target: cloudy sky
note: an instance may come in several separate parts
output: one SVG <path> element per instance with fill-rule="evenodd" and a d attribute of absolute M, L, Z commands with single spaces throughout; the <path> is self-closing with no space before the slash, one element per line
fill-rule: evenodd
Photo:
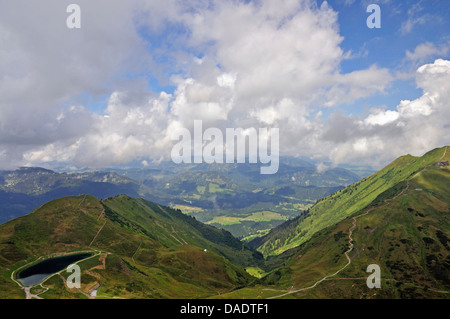
<path fill-rule="evenodd" d="M 108 0 L 44 0 L 40 1 L 0 0 L 0 169 L 29 165 L 49 166 L 59 163 L 96 168 L 133 162 L 144 163 L 170 158 L 172 132 L 181 127 L 192 129 L 194 120 L 203 120 L 203 127 L 232 128 L 280 128 L 280 153 L 331 161 L 335 164 L 356 163 L 381 167 L 396 157 L 406 154 L 421 155 L 432 148 L 450 144 L 450 13 L 447 0 L 408 1 L 342 0 L 319 1 L 307 0 L 220 0 L 162 1 L 140 0 L 114 1 Z M 73 2 L 81 7 L 81 29 L 69 29 L 65 23 L 69 15 L 65 9 Z M 367 5 L 377 2 L 381 9 L 381 29 L 367 28 Z"/>

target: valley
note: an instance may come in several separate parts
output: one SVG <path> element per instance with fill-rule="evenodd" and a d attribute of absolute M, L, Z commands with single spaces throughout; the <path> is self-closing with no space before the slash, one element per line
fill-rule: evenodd
<path fill-rule="evenodd" d="M 241 299 L 289 299 L 293 298 L 374 299 L 446 299 L 450 297 L 450 216 L 450 168 L 440 164 L 450 159 L 449 146 L 430 151 L 421 157 L 402 156 L 381 170 L 319 200 L 298 217 L 285 221 L 282 214 L 266 209 L 246 215 L 216 215 L 206 224 L 196 219 L 203 210 L 189 213 L 141 198 L 119 195 L 99 199 L 91 195 L 68 196 L 47 202 L 28 214 L 0 225 L 0 298 L 121 298 L 204 299 L 208 298 Z M 73 254 L 80 251 L 91 252 L 93 257 L 80 261 L 82 284 L 80 290 L 68 288 L 66 283 L 69 273 L 63 271 L 32 287 L 23 287 L 17 280 L 18 271 L 36 261 L 56 256 Z M 269 231 L 260 231 L 260 236 L 240 241 L 228 231 L 214 226 L 276 219 L 282 223 Z M 205 184 L 184 188 L 193 192 L 214 193 L 233 188 L 232 184 L 222 183 L 216 178 L 213 187 Z M 287 186 L 259 185 L 268 194 L 297 198 L 289 189 L 305 190 L 304 186 Z M 368 277 L 367 266 L 372 264 L 379 265 L 381 288 L 369 288 L 366 283 Z"/>
<path fill-rule="evenodd" d="M 166 162 L 143 169 L 112 169 L 101 171 L 87 171 L 57 172 L 40 168 L 25 167 L 14 171 L 0 171 L 0 223 L 28 213 L 35 208 L 51 200 L 71 195 L 90 194 L 101 199 L 122 194 L 134 197 L 139 197 L 177 209 L 201 221 L 229 231 L 236 237 L 250 239 L 265 233 L 287 220 L 295 218 L 309 208 L 318 200 L 358 180 L 360 176 L 347 169 L 335 168 L 319 173 L 313 163 L 299 159 L 281 158 L 279 173 L 272 175 L 261 175 L 257 165 L 243 164 L 189 164 L 177 165 Z"/>
<path fill-rule="evenodd" d="M 347 317 L 381 313 L 396 316 L 380 299 L 401 300 L 387 303 L 403 317 L 410 313 L 441 314 L 437 304 L 447 307 L 450 296 L 450 23 L 449 0 L 424 1 L 366 0 L 194 0 L 60 1 L 0 1 L 0 300 L 19 316 L 24 311 L 45 316 L 58 308 L 49 306 L 54 298 L 59 307 L 78 316 L 111 310 L 117 317 L 142 314 L 169 318 L 288 318 L 311 314 L 322 315 L 324 310 Z M 81 300 L 88 300 L 94 311 L 89 311 Z"/>
<path fill-rule="evenodd" d="M 263 282 L 270 285 L 270 289 L 264 285 L 253 291 L 248 289 L 244 293 L 267 298 L 385 298 L 404 299 L 417 298 L 446 299 L 450 297 L 450 261 L 449 246 L 450 224 L 449 210 L 450 204 L 450 170 L 436 164 L 449 157 L 448 146 L 431 152 L 414 160 L 421 163 L 421 167 L 410 174 L 407 179 L 380 194 L 371 204 L 347 217 L 342 221 L 314 233 L 310 240 L 306 240 L 297 247 L 288 250 L 273 258 L 282 258 L 282 266 L 266 276 Z M 381 289 L 368 289 L 366 285 L 367 274 L 366 267 L 371 264 L 378 264 L 381 269 Z M 236 291 L 236 295 L 226 296 L 232 298 L 240 294 Z"/>
<path fill-rule="evenodd" d="M 82 298 L 93 287 L 100 283 L 98 297 L 109 298 L 115 297 L 128 298 L 178 298 L 203 297 L 225 292 L 232 288 L 248 284 L 253 278 L 241 268 L 250 265 L 260 265 L 263 258 L 226 232 L 198 222 L 192 218 L 174 210 L 153 203 L 123 195 L 101 201 L 91 196 L 82 195 L 75 197 L 67 197 L 49 202 L 26 216 L 18 218 L 0 226 L 0 264 L 2 275 L 0 282 L 0 298 L 22 298 L 22 285 L 18 285 L 15 276 L 19 268 L 46 256 L 65 255 L 80 251 L 91 251 L 97 258 L 85 259 L 78 263 L 82 271 L 82 284 L 81 291 L 65 289 L 65 281 L 70 274 L 61 271 L 57 276 L 52 276 L 39 285 L 48 288 L 38 296 L 48 298 Z"/>

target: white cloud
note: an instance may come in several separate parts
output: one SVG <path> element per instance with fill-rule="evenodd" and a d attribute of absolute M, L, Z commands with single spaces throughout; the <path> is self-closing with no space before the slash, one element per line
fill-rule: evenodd
<path fill-rule="evenodd" d="M 339 74 L 335 75 L 335 83 L 326 94 L 327 100 L 325 103 L 326 106 L 336 106 L 345 103 L 352 103 L 359 99 L 379 93 L 383 93 L 393 80 L 389 70 L 372 65 L 369 69 L 353 71 L 353 72 L 346 74 Z"/>
<path fill-rule="evenodd" d="M 385 125 L 392 122 L 397 120 L 399 117 L 399 112 L 390 110 L 385 111 L 381 110 L 377 110 L 376 112 L 369 115 L 364 121 L 365 124 L 370 125 Z"/>
<path fill-rule="evenodd" d="M 336 112 L 324 120 L 321 110 L 331 107 L 338 109 L 340 105 L 385 92 L 394 79 L 389 70 L 375 65 L 348 73 L 341 73 L 340 63 L 349 56 L 342 49 L 336 13 L 325 2 L 319 7 L 312 1 L 262 1 L 254 2 L 218 1 L 212 4 L 198 0 L 189 3 L 174 1 L 145 3 L 136 0 L 112 6 L 80 1 L 83 17 L 81 33 L 71 33 L 58 25 L 66 16 L 64 2 L 55 6 L 50 17 L 39 27 L 38 12 L 42 12 L 42 6 L 32 5 L 28 25 L 12 21 L 14 3 L 0 4 L 0 70 L 4 76 L 0 80 L 0 162 L 2 166 L 55 161 L 73 162 L 79 165 L 97 167 L 138 160 L 144 165 L 151 160 L 169 159 L 172 142 L 169 135 L 178 127 L 192 128 L 194 120 L 203 120 L 204 128 L 211 127 L 280 127 L 280 152 L 331 158 L 335 163 L 369 158 L 378 163 L 406 151 L 421 150 L 445 142 L 444 103 L 449 97 L 449 61 L 440 60 L 417 69 L 417 85 L 425 91 L 421 98 L 401 101 L 395 110 L 375 108 L 365 118 Z M 161 74 L 163 67 L 180 69 L 170 80 L 176 88 L 172 94 L 150 91 L 144 73 Z M 68 103 L 83 94 L 110 96 L 103 114 L 96 114 L 78 103 Z M 410 53 L 410 59 L 419 60 L 432 54 L 433 46 L 427 45 Z M 154 63 L 165 53 L 169 62 Z M 94 15 L 95 9 L 103 15 Z M 166 31 L 171 37 L 163 38 Z"/>
<path fill-rule="evenodd" d="M 450 128 L 448 118 L 448 101 L 450 97 L 450 61 L 439 59 L 432 63 L 424 65 L 417 69 L 416 76 L 417 85 L 423 90 L 423 95 L 414 100 L 401 100 L 395 110 L 374 109 L 365 119 L 359 120 L 355 118 L 340 119 L 336 124 L 330 121 L 332 127 L 327 129 L 332 130 L 333 125 L 337 125 L 337 133 L 349 132 L 340 139 L 336 134 L 323 135 L 335 145 L 330 145 L 331 151 L 331 157 L 335 163 L 362 160 L 368 161 L 378 166 L 398 156 L 410 153 L 417 156 L 435 147 L 440 147 L 449 142 Z"/>
<path fill-rule="evenodd" d="M 86 92 L 95 96 L 107 93 L 111 78 L 120 75 L 124 67 L 131 70 L 137 66 L 127 58 L 141 51 L 143 47 L 131 20 L 119 18 L 123 15 L 132 14 L 131 7 L 121 2 L 106 8 L 104 0 L 94 3 L 83 0 L 78 2 L 82 8 L 82 29 L 70 30 L 66 27 L 66 8 L 70 1 L 47 0 L 45 7 L 42 3 L 19 0 L 13 2 L 7 1 L 0 2 L 0 76 L 0 148 L 3 152 L 2 168 L 20 165 L 24 162 L 23 154 L 31 151 L 39 153 L 43 149 L 49 150 L 48 154 L 40 157 L 51 158 L 53 153 L 58 152 L 55 145 L 75 143 L 78 138 L 90 133 L 92 124 L 94 120 L 87 108 L 80 106 L 72 107 L 74 99 Z"/>
<path fill-rule="evenodd" d="M 408 50 L 406 52 L 406 58 L 411 61 L 420 63 L 424 63 L 429 57 L 438 56 L 442 56 L 447 54 L 449 50 L 448 46 L 446 45 L 437 46 L 433 43 L 429 42 L 425 42 L 425 43 L 420 44 L 415 48 L 413 52 L 412 52 Z"/>
<path fill-rule="evenodd" d="M 322 162 L 321 162 L 316 165 L 316 170 L 319 174 L 323 174 L 325 172 L 329 169 L 331 168 Z"/>

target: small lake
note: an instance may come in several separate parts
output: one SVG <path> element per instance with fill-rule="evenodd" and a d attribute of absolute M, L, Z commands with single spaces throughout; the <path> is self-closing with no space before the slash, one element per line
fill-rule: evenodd
<path fill-rule="evenodd" d="M 64 269 L 73 263 L 78 261 L 92 256 L 92 253 L 77 253 L 79 254 L 74 254 L 46 259 L 23 270 L 18 273 L 17 278 L 24 286 L 31 286 L 36 285 L 42 282 L 43 280 L 51 275 Z"/>

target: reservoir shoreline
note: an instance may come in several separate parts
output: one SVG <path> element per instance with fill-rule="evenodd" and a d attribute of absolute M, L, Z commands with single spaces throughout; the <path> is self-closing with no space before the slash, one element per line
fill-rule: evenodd
<path fill-rule="evenodd" d="M 67 253 L 56 253 L 46 256 L 41 256 L 37 259 L 18 268 L 11 273 L 11 279 L 23 288 L 28 287 L 32 287 L 43 283 L 51 277 L 67 268 L 69 265 L 74 264 L 93 257 L 99 254 L 99 251 L 87 250 L 78 251 Z M 44 271 L 40 274 L 44 276 L 37 281 L 29 283 L 24 279 L 39 275 L 40 270 Z M 52 269 L 52 262 L 60 262 L 60 264 Z M 50 271 L 46 272 L 46 266 L 50 266 Z M 38 269 L 34 275 L 33 271 L 33 268 Z M 68 258 L 67 262 L 63 261 Z M 24 277 L 23 272 L 26 272 Z"/>

